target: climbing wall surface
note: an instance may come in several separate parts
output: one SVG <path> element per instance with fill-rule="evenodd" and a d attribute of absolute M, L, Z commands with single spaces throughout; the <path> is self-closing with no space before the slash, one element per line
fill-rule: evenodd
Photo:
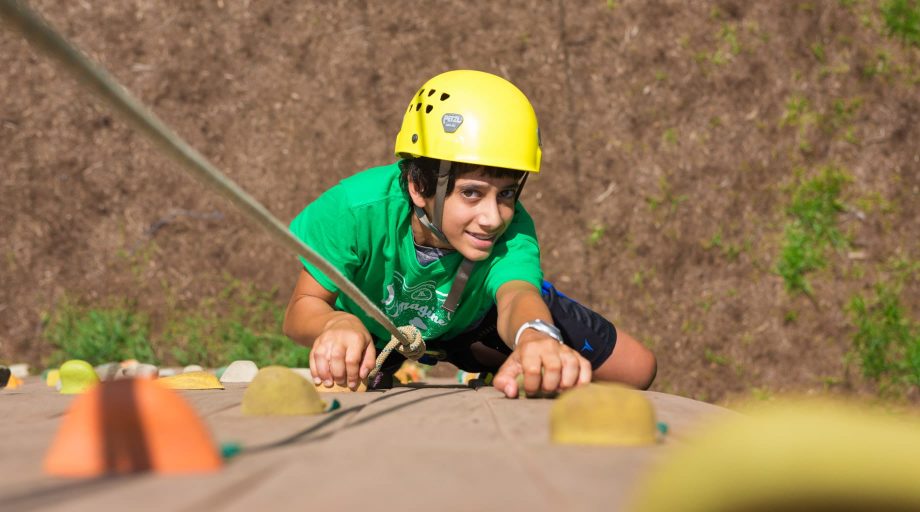
<path fill-rule="evenodd" d="M 342 408 L 321 415 L 288 417 L 243 416 L 240 405 L 247 384 L 226 384 L 226 390 L 180 391 L 208 425 L 217 443 L 238 443 L 243 449 L 217 473 L 179 477 L 148 474 L 122 478 L 70 479 L 49 477 L 42 472 L 42 460 L 74 396 L 61 394 L 30 376 L 21 388 L 4 391 L 2 398 L 4 417 L 0 425 L 0 472 L 6 476 L 0 482 L 0 501 L 7 510 L 57 509 L 72 511 L 138 507 L 165 510 L 234 510 L 332 508 L 342 511 L 374 506 L 381 510 L 404 509 L 488 509 L 537 510 L 622 509 L 636 483 L 698 425 L 730 412 L 701 402 L 653 392 L 644 393 L 654 405 L 658 421 L 668 424 L 668 434 L 659 444 L 646 447 L 604 447 L 552 445 L 549 440 L 549 414 L 553 400 L 508 400 L 491 387 L 475 390 L 460 386 L 399 387 L 385 392 L 323 394 L 325 399 L 338 399 Z"/>

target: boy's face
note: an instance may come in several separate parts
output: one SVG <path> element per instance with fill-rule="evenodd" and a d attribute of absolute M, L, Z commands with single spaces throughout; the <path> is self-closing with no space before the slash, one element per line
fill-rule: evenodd
<path fill-rule="evenodd" d="M 445 200 L 441 228 L 451 246 L 466 258 L 473 261 L 483 260 L 489 256 L 496 242 L 506 230 L 513 219 L 516 193 L 518 182 L 512 177 L 494 177 L 486 175 L 478 170 L 457 177 L 453 191 Z M 434 198 L 424 198 L 415 194 L 412 199 L 419 206 L 423 206 L 429 214 L 433 212 Z"/>

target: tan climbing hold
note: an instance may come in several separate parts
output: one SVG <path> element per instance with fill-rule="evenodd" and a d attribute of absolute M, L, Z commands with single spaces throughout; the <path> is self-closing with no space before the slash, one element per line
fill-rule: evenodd
<path fill-rule="evenodd" d="M 536 393 L 526 393 L 524 385 L 525 377 L 523 373 L 517 375 L 516 380 L 518 391 L 517 399 L 551 398 L 555 398 L 558 396 L 558 392 L 546 392 L 539 388 Z"/>
<path fill-rule="evenodd" d="M 317 393 L 315 386 L 288 368 L 280 366 L 269 366 L 261 369 L 246 390 L 242 400 L 242 411 L 244 415 L 269 416 L 309 415 L 321 413 L 326 409 L 326 404 L 322 401 Z"/>
<path fill-rule="evenodd" d="M 367 388 L 366 383 L 362 381 L 359 384 L 356 390 L 352 390 L 346 386 L 341 386 L 337 384 L 333 383 L 332 387 L 327 387 L 322 384 L 315 386 L 316 391 L 322 393 L 345 392 L 343 393 L 356 392 L 366 392 Z"/>
<path fill-rule="evenodd" d="M 95 366 L 94 370 L 96 373 L 100 381 L 110 381 L 115 379 L 121 367 L 120 363 L 116 362 L 110 362 Z"/>
<path fill-rule="evenodd" d="M 216 377 L 212 374 L 204 371 L 196 372 L 183 373 L 166 377 L 160 377 L 157 381 L 173 389 L 190 390 L 224 389 L 224 387 Z"/>
<path fill-rule="evenodd" d="M 159 375 L 159 369 L 155 365 L 141 363 L 131 366 L 125 366 L 120 368 L 115 379 L 136 378 L 156 379 Z"/>
<path fill-rule="evenodd" d="M 550 415 L 550 430 L 552 442 L 560 444 L 636 446 L 656 443 L 657 435 L 655 413 L 650 401 L 640 392 L 622 385 L 607 383 L 591 383 L 563 393 L 554 403 Z"/>
<path fill-rule="evenodd" d="M 81 360 L 69 360 L 61 365 L 59 372 L 61 384 L 61 388 L 60 392 L 63 394 L 77 394 L 82 393 L 99 384 L 100 380 L 95 370 L 88 362 Z"/>

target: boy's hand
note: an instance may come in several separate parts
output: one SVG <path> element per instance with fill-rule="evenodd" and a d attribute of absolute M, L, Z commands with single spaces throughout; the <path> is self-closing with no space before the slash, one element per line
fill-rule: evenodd
<path fill-rule="evenodd" d="M 592 372 L 590 363 L 573 349 L 540 332 L 529 330 L 522 335 L 517 347 L 501 367 L 493 380 L 493 386 L 510 398 L 514 398 L 522 391 L 533 395 L 541 390 L 546 393 L 565 390 L 591 381 Z M 518 390 L 517 376 L 524 373 L 524 390 Z"/>
<path fill-rule="evenodd" d="M 315 385 L 321 385 L 332 387 L 333 383 L 356 390 L 360 382 L 365 379 L 375 365 L 376 352 L 370 334 L 358 318 L 348 314 L 344 314 L 329 321 L 320 335 L 314 341 L 310 354 L 310 366 Z"/>

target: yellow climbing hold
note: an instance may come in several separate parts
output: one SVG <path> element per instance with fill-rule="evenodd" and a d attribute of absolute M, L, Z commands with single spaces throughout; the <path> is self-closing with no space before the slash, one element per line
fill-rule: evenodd
<path fill-rule="evenodd" d="M 641 512 L 739 510 L 920 510 L 920 418 L 912 414 L 897 414 L 881 409 L 819 400 L 779 399 L 774 403 L 762 405 L 744 415 L 726 416 L 699 431 L 678 446 L 638 487 L 635 501 L 629 509 Z"/>
<path fill-rule="evenodd" d="M 561 444 L 638 446 L 652 444 L 657 440 L 656 420 L 653 408 L 649 400 L 640 392 L 622 385 L 609 383 L 591 383 L 563 393 L 554 403 L 550 415 L 550 429 L 552 442 Z"/>
<path fill-rule="evenodd" d="M 85 361 L 81 360 L 69 360 L 61 365 L 59 372 L 59 377 L 61 381 L 61 388 L 60 392 L 63 394 L 78 394 L 86 391 L 96 385 L 100 382 L 99 378 L 92 365 Z"/>
<path fill-rule="evenodd" d="M 183 373 L 157 379 L 161 383 L 172 389 L 187 390 L 197 390 L 224 389 L 224 387 L 220 382 L 215 375 L 205 371 L 195 371 L 193 372 Z"/>
<path fill-rule="evenodd" d="M 326 409 L 326 404 L 320 399 L 315 386 L 287 367 L 277 366 L 267 366 L 260 370 L 244 393 L 241 406 L 243 415 L 269 416 L 311 415 L 321 413 Z"/>
<path fill-rule="evenodd" d="M 49 387 L 56 387 L 60 379 L 60 369 L 53 369 L 48 372 L 45 383 Z"/>

